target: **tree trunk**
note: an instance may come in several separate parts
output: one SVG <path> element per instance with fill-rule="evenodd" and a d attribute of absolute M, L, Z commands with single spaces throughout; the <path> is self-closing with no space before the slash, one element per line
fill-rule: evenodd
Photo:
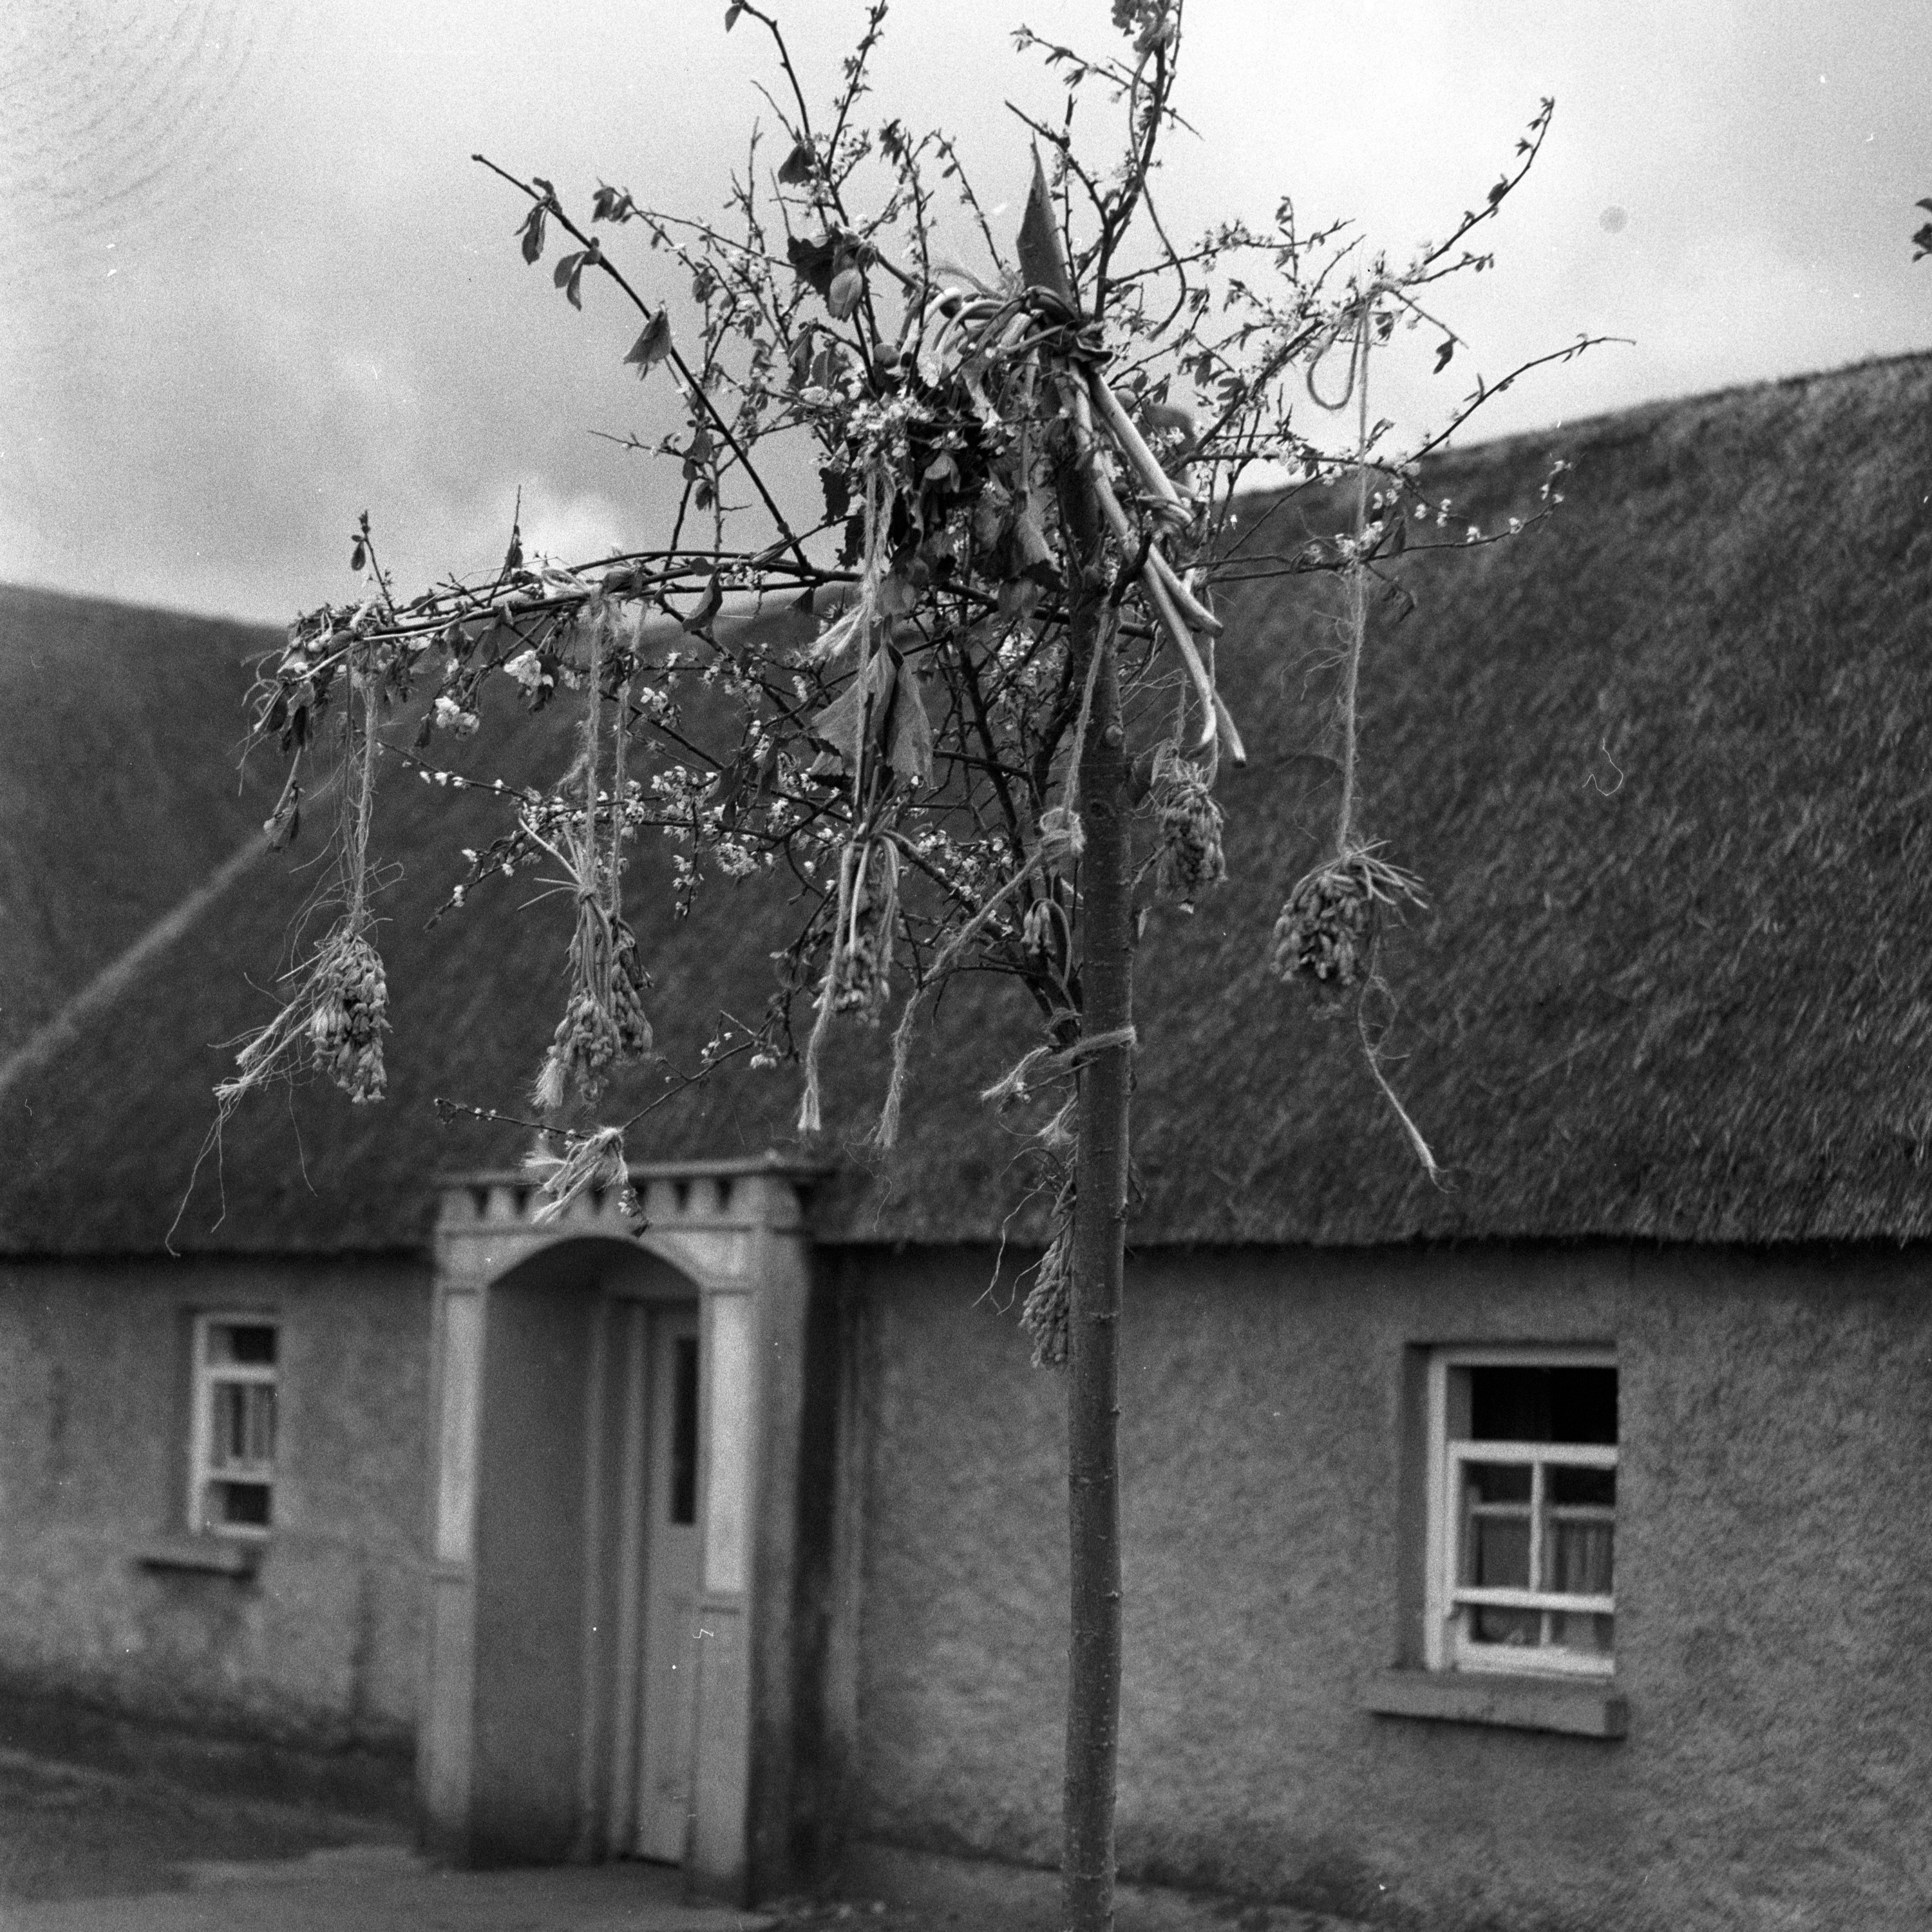
<path fill-rule="evenodd" d="M 1068 1932 L 1111 1932 L 1114 1918 L 1115 1786 L 1121 1662 L 1121 1594 L 1118 1456 L 1118 1350 L 1124 1269 L 1132 1051 L 1125 1042 L 1106 1048 L 1079 1069 L 1078 1139 L 1068 1352 L 1068 1435 L 1071 1605 L 1064 1819 L 1063 1916 Z M 1123 1031 L 1132 1024 L 1132 875 L 1126 762 L 1114 652 L 1106 625 L 1105 577 L 1090 569 L 1073 612 L 1073 646 L 1102 652 L 1079 768 L 1079 797 L 1086 843 L 1081 864 L 1082 1030 L 1087 1039 Z M 1097 563 L 1097 544 L 1082 547 Z"/>

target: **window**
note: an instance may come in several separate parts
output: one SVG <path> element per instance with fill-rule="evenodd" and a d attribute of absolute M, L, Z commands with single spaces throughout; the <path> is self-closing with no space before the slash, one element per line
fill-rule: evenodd
<path fill-rule="evenodd" d="M 1614 1564 L 1617 1464 L 1617 1372 L 1609 1351 L 1453 1350 L 1439 1351 L 1430 1361 L 1430 1544 L 1425 1633 L 1430 1669 L 1607 1677 L 1614 1667 Z"/>
<path fill-rule="evenodd" d="M 239 1538 L 262 1538 L 272 1528 L 277 1440 L 278 1330 L 275 1322 L 253 1316 L 208 1315 L 196 1318 L 194 1341 L 194 1436 L 188 1526 L 196 1532 Z"/>

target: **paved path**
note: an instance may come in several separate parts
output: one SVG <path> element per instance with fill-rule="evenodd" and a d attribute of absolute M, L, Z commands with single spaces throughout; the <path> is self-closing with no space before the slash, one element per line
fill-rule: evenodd
<path fill-rule="evenodd" d="M 189 1889 L 134 1896 L 0 1904 L 0 1932 L 766 1932 L 778 1922 L 769 1915 L 686 1903 L 680 1874 L 660 1868 L 626 1865 L 481 1873 L 442 1870 L 401 1846 L 353 1845 L 277 1864 L 204 1864 L 191 1866 Z"/>

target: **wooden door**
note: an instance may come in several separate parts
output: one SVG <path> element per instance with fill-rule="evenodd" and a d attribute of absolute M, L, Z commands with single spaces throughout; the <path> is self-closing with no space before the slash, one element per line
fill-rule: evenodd
<path fill-rule="evenodd" d="M 648 1452 L 644 1493 L 645 1507 L 637 1814 L 632 1851 L 641 1858 L 678 1864 L 685 1858 L 692 1808 L 698 1616 L 698 1319 L 694 1306 L 653 1310 L 650 1316 Z"/>

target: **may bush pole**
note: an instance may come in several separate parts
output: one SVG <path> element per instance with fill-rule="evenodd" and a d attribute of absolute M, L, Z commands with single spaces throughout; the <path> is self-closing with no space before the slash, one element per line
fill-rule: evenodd
<path fill-rule="evenodd" d="M 1517 374 L 1468 397 L 1431 443 L 1399 455 L 1368 410 L 1369 363 L 1402 326 L 1430 329 L 1439 370 L 1460 344 L 1432 308 L 1438 283 L 1490 264 L 1470 239 L 1523 178 L 1548 130 L 1546 101 L 1485 201 L 1399 267 L 1338 229 L 1304 234 L 1287 200 L 1265 230 L 1228 222 L 1186 247 L 1170 242 L 1151 198 L 1183 44 L 1183 0 L 1113 0 L 1112 51 L 1095 57 L 1020 32 L 1066 88 L 1064 124 L 1024 123 L 1031 183 L 1018 236 L 1004 247 L 945 136 L 860 118 L 886 5 L 874 0 L 826 113 L 815 116 L 775 16 L 741 0 L 724 17 L 767 34 L 782 80 L 782 152 L 752 141 L 722 217 L 693 220 L 604 183 L 575 214 L 553 183 L 483 160 L 522 201 L 521 251 L 580 310 L 588 281 L 636 331 L 624 360 L 675 398 L 679 429 L 657 446 L 683 479 L 670 527 L 651 546 L 570 566 L 526 555 L 518 531 L 496 572 L 402 596 L 379 563 L 366 515 L 351 539 L 364 596 L 302 616 L 260 672 L 254 737 L 288 754 L 288 782 L 268 836 L 286 843 L 318 757 L 341 764 L 338 916 L 219 1094 L 222 1116 L 272 1076 L 317 1071 L 363 1102 L 381 1098 L 386 989 L 369 908 L 373 802 L 386 756 L 434 770 L 436 734 L 473 734 L 490 680 L 579 713 L 576 757 L 546 790 L 496 787 L 514 818 L 451 896 L 532 868 L 571 898 L 566 1005 L 529 1096 L 547 1216 L 588 1188 L 626 1188 L 625 1130 L 598 1111 L 613 1070 L 653 1058 L 648 959 L 624 910 L 626 852 L 646 829 L 674 840 L 681 906 L 712 878 L 774 874 L 806 908 L 760 1024 L 724 1024 L 705 1054 L 799 1067 L 800 1132 L 820 1130 L 820 1066 L 844 1025 L 875 1026 L 900 1000 L 876 1139 L 893 1141 L 917 1017 L 950 976 L 970 969 L 1009 976 L 1032 1001 L 1042 1039 L 986 1099 L 1063 1095 L 1036 1138 L 1056 1208 L 1022 1316 L 1040 1363 L 1064 1367 L 1068 1382 L 1072 1610 L 1065 1808 L 1065 1922 L 1083 1932 L 1112 1923 L 1120 1625 L 1116 1375 L 1136 1028 L 1131 967 L 1140 914 L 1152 892 L 1191 905 L 1225 876 L 1216 776 L 1246 754 L 1216 677 L 1217 582 L 1328 572 L 1345 588 L 1342 800 L 1330 856 L 1292 892 L 1269 945 L 1276 970 L 1361 1010 L 1382 920 L 1420 890 L 1356 824 L 1354 718 L 1368 604 L 1402 550 L 1484 538 L 1416 497 L 1414 464 Z M 1235 528 L 1237 490 L 1258 476 L 1282 492 L 1351 482 L 1353 512 L 1338 532 L 1274 556 L 1256 548 L 1266 518 Z M 788 503 L 771 459 L 784 440 L 815 448 L 819 491 Z M 1304 401 L 1353 417 L 1348 446 L 1330 452 L 1295 426 Z M 802 642 L 736 619 L 776 599 L 814 614 Z M 1076 109 L 1100 103 L 1113 148 L 1098 160 L 1073 139 Z M 1367 1064 L 1431 1171 L 1427 1147 L 1383 1078 L 1364 1026 Z"/>

